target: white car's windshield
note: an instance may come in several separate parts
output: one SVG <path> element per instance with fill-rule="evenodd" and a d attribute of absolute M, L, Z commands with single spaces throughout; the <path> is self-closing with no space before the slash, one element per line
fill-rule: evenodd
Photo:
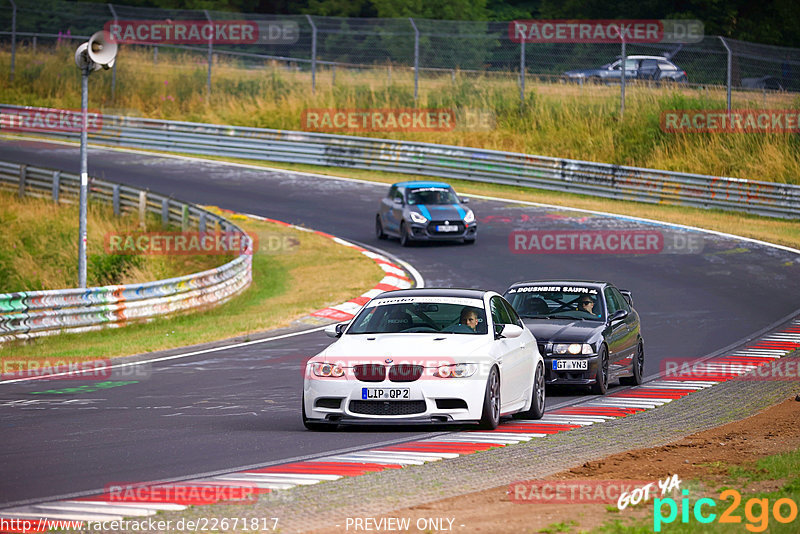
<path fill-rule="evenodd" d="M 407 298 L 405 299 L 377 299 L 364 308 L 353 321 L 351 327 L 347 330 L 347 334 L 412 333 L 487 334 L 486 316 L 482 301 L 477 299 L 455 298 L 433 301 L 429 298 Z"/>
<path fill-rule="evenodd" d="M 560 318 L 571 319 L 604 320 L 604 311 L 598 289 L 594 287 L 574 286 L 522 286 L 524 287 L 511 288 L 504 296 L 522 318 L 545 319 Z"/>

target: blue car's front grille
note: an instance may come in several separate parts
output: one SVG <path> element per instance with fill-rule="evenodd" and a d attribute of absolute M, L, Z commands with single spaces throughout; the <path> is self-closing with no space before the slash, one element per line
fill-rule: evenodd
<path fill-rule="evenodd" d="M 442 220 L 440 221 L 431 221 L 428 225 L 427 229 L 430 235 L 451 235 L 463 233 L 465 228 L 463 221 L 446 221 Z M 458 229 L 455 230 L 443 232 L 436 229 L 442 226 L 454 226 Z"/>

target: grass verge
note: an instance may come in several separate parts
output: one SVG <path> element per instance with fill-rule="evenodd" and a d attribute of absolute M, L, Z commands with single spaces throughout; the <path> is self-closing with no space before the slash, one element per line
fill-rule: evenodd
<path fill-rule="evenodd" d="M 8 360 L 65 359 L 76 361 L 108 358 L 180 347 L 242 335 L 288 325 L 293 320 L 317 309 L 347 300 L 373 286 L 383 276 L 383 271 L 373 262 L 355 250 L 337 244 L 328 238 L 271 223 L 247 220 L 240 216 L 228 216 L 248 232 L 257 234 L 262 245 L 270 239 L 293 244 L 287 249 L 256 253 L 253 257 L 253 280 L 249 289 L 221 306 L 205 311 L 129 325 L 123 328 L 76 334 L 64 334 L 0 346 L 0 357 Z"/>
<path fill-rule="evenodd" d="M 0 262 L 0 293 L 68 288 L 78 286 L 78 207 L 76 202 L 55 204 L 51 200 L 31 197 L 22 198 L 10 192 L 0 191 Z M 125 234 L 142 231 L 161 231 L 160 221 L 154 217 L 147 220 L 146 228 L 140 227 L 137 213 L 124 213 L 119 217 L 114 216 L 112 208 L 102 203 L 90 202 L 87 213 L 87 286 L 96 286 L 138 283 L 180 276 L 213 268 L 232 260 L 234 256 L 220 255 L 133 255 L 107 254 L 104 249 L 105 236 L 112 234 Z M 166 230 L 179 231 L 179 227 Z"/>
<path fill-rule="evenodd" d="M 666 133 L 660 126 L 662 112 L 673 110 L 724 110 L 726 105 L 726 93 L 718 88 L 630 84 L 627 89 L 624 118 L 620 117 L 619 87 L 532 82 L 527 83 L 525 104 L 521 110 L 518 83 L 513 72 L 488 75 L 459 73 L 423 74 L 416 101 L 412 71 L 391 68 L 318 70 L 315 92 L 311 92 L 311 73 L 285 69 L 273 62 L 243 62 L 219 56 L 213 64 L 211 95 L 206 94 L 207 63 L 204 54 L 163 52 L 154 65 L 152 53 L 123 46 L 116 61 L 116 88 L 112 99 L 111 75 L 99 73 L 91 78 L 91 108 L 110 114 L 294 130 L 302 129 L 301 118 L 305 109 L 448 108 L 465 117 L 469 111 L 489 111 L 496 120 L 485 125 L 466 124 L 451 131 L 364 133 L 359 135 L 477 147 L 643 167 L 776 182 L 800 183 L 800 139 L 796 133 L 706 133 L 686 134 Z M 80 108 L 80 76 L 73 63 L 73 46 L 39 47 L 35 53 L 29 46 L 18 47 L 15 80 L 0 79 L 0 99 L 3 103 L 71 109 Z M 733 92 L 735 109 L 790 109 L 800 106 L 797 94 Z M 1 52 L 0 72 L 9 70 L 10 54 Z"/>

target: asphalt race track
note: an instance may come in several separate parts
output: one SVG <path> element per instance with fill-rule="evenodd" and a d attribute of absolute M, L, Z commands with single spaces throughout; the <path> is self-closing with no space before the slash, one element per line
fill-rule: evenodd
<path fill-rule="evenodd" d="M 375 211 L 388 186 L 150 155 L 93 149 L 89 153 L 90 175 L 141 187 L 200 204 L 209 204 L 315 228 L 367 246 L 380 248 L 414 265 L 429 286 L 472 287 L 504 291 L 509 284 L 522 279 L 577 278 L 608 280 L 633 292 L 634 304 L 642 317 L 646 354 L 645 376 L 656 374 L 663 359 L 700 357 L 739 341 L 797 310 L 800 291 L 800 260 L 790 252 L 732 238 L 580 212 L 473 198 L 470 205 L 479 221 L 479 236 L 476 245 L 442 244 L 402 248 L 396 240 L 380 241 L 373 234 Z M 68 380 L 42 380 L 0 385 L 0 423 L 2 427 L 0 501 L 2 505 L 97 490 L 111 483 L 165 480 L 307 457 L 349 448 L 366 448 L 385 441 L 415 439 L 432 429 L 346 430 L 333 433 L 306 432 L 299 417 L 303 362 L 330 342 L 321 331 L 145 365 L 132 376 L 113 378 L 130 383 L 112 389 L 75 393 L 32 393 L 86 384 Z M 662 230 L 668 251 L 650 254 L 515 254 L 509 246 L 509 234 L 515 230 L 635 230 Z M 78 172 L 78 146 L 4 140 L 0 142 L 0 159 Z M 548 406 L 573 400 L 573 393 L 557 392 L 548 398 Z M 13 359 L 4 349 L 2 358 Z"/>

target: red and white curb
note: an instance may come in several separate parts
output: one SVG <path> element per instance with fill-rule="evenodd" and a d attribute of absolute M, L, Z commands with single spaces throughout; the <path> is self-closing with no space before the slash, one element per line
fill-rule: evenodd
<path fill-rule="evenodd" d="M 339 322 L 351 320 L 370 299 L 382 292 L 410 288 L 415 282 L 410 279 L 404 269 L 384 256 L 373 252 L 340 238 L 324 232 L 309 229 L 281 221 L 250 214 L 244 215 L 257 220 L 274 223 L 301 231 L 310 232 L 330 239 L 339 244 L 356 250 L 372 260 L 384 271 L 385 275 L 372 289 L 346 302 L 315 311 L 310 314 L 315 317 L 331 319 Z M 416 280 L 416 285 L 421 287 L 421 280 Z"/>
<path fill-rule="evenodd" d="M 108 493 L 85 498 L 59 501 L 0 510 L 0 518 L 53 519 L 95 521 L 111 521 L 125 518 L 151 516 L 160 511 L 180 511 L 189 506 L 220 503 L 219 495 L 226 495 L 225 488 L 248 487 L 255 498 L 259 494 L 407 466 L 448 459 L 489 449 L 527 441 L 633 414 L 665 404 L 694 392 L 737 377 L 800 348 L 800 320 L 794 320 L 787 328 L 765 336 L 742 349 L 706 361 L 703 380 L 662 379 L 549 412 L 540 420 L 531 421 L 515 420 L 503 424 L 493 431 L 463 431 L 422 440 L 379 447 L 374 449 L 347 453 L 176 483 L 144 485 L 128 497 L 123 493 L 116 495 Z M 716 365 L 720 372 L 713 372 Z"/>

